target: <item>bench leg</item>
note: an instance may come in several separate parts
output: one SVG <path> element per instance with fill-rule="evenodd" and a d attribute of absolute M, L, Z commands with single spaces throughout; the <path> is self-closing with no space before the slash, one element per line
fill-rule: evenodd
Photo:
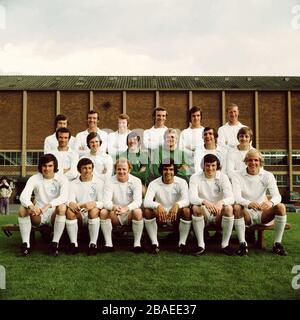
<path fill-rule="evenodd" d="M 264 250 L 266 249 L 267 245 L 264 235 L 264 230 L 257 230 L 258 237 L 257 244 L 257 248 Z"/>
<path fill-rule="evenodd" d="M 31 244 L 35 244 L 35 230 L 32 229 L 30 235 L 30 242 Z"/>

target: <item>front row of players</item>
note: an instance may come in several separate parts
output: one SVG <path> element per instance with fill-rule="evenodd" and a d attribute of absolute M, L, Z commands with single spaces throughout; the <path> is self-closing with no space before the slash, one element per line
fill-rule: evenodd
<path fill-rule="evenodd" d="M 53 226 L 53 235 L 51 251 L 55 257 L 59 252 L 59 242 L 65 227 L 71 241 L 71 253 L 78 253 L 78 229 L 87 224 L 90 238 L 88 254 L 93 255 L 97 253 L 97 242 L 100 228 L 105 241 L 104 252 L 113 252 L 112 233 L 113 226 L 131 224 L 134 238 L 133 251 L 137 253 L 143 252 L 141 241 L 144 224 L 152 244 L 151 252 L 156 255 L 159 251 L 158 232 L 158 224 L 170 224 L 177 225 L 179 229 L 178 251 L 183 254 L 187 253 L 186 242 L 192 225 L 198 245 L 194 255 L 199 256 L 205 253 L 204 230 L 208 224 L 214 224 L 222 230 L 221 252 L 227 255 L 247 255 L 248 247 L 245 238 L 245 225 L 264 224 L 274 221 L 274 238 L 273 253 L 284 256 L 286 252 L 281 243 L 286 223 L 286 209 L 282 203 L 274 175 L 264 170 L 262 155 L 255 149 L 251 149 L 246 155 L 245 160 L 246 168 L 232 176 L 232 185 L 226 174 L 221 171 L 219 159 L 213 154 L 206 154 L 203 161 L 203 172 L 193 174 L 188 185 L 185 180 L 176 176 L 177 167 L 172 160 L 164 161 L 159 167 L 161 176 L 149 184 L 142 207 L 142 184 L 140 179 L 130 174 L 131 164 L 126 158 L 119 158 L 115 165 L 115 175 L 105 181 L 93 175 L 93 162 L 87 158 L 82 158 L 76 167 L 81 175 L 70 183 L 64 175 L 57 172 L 57 160 L 53 154 L 46 154 L 40 158 L 38 173 L 29 178 L 20 197 L 21 205 L 18 218 L 22 240 L 22 255 L 27 256 L 30 252 L 30 234 L 32 225 L 37 226 L 48 224 Z M 228 244 L 234 227 L 240 244 L 238 249 L 235 253 Z M 30 200 L 34 192 L 34 201 Z"/>

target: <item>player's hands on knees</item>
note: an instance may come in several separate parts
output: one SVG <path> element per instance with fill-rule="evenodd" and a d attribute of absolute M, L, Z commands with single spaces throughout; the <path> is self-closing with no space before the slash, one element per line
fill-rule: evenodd
<path fill-rule="evenodd" d="M 89 211 L 94 208 L 96 207 L 96 202 L 94 201 L 88 201 L 90 202 L 86 202 L 83 207 L 88 211 Z"/>
<path fill-rule="evenodd" d="M 249 209 L 260 210 L 262 209 L 260 204 L 256 202 L 250 202 L 250 204 L 248 206 Z"/>
<path fill-rule="evenodd" d="M 179 206 L 176 202 L 171 208 L 169 211 L 169 214 L 171 222 L 173 222 L 177 220 L 177 215 L 179 208 Z"/>
<path fill-rule="evenodd" d="M 159 222 L 163 223 L 167 222 L 167 213 L 164 207 L 160 205 L 159 205 L 156 210 L 158 215 L 158 218 Z"/>
<path fill-rule="evenodd" d="M 219 201 L 215 204 L 214 204 L 216 211 L 217 215 L 221 214 L 221 212 L 223 209 L 223 202 L 221 201 Z"/>
<path fill-rule="evenodd" d="M 265 201 L 260 204 L 261 210 L 266 210 L 272 208 L 272 202 L 268 201 Z"/>
<path fill-rule="evenodd" d="M 217 210 L 214 204 L 211 202 L 207 200 L 204 200 L 203 203 L 206 208 L 214 215 L 218 214 L 217 213 Z"/>
<path fill-rule="evenodd" d="M 78 205 L 78 204 L 74 202 L 70 202 L 68 206 L 70 209 L 70 210 L 76 214 L 77 214 L 79 213 L 81 208 L 80 209 L 80 205 Z"/>
<path fill-rule="evenodd" d="M 36 206 L 31 205 L 28 209 L 29 209 L 29 214 L 33 216 L 40 216 L 42 213 L 41 209 L 36 207 Z"/>

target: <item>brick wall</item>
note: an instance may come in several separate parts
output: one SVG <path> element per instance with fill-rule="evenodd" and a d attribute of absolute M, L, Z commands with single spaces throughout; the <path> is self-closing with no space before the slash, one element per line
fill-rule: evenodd
<path fill-rule="evenodd" d="M 202 125 L 211 127 L 217 129 L 222 123 L 222 111 L 221 94 L 220 92 L 202 91 L 193 91 L 193 105 L 199 106 L 202 110 L 203 117 L 202 121 Z"/>
<path fill-rule="evenodd" d="M 288 140 L 287 117 L 287 101 L 286 92 L 259 92 L 258 96 L 259 112 L 259 120 L 260 142 L 260 149 L 288 149 Z"/>
<path fill-rule="evenodd" d="M 139 91 L 133 92 L 129 91 L 131 92 L 127 92 L 127 113 L 130 118 L 130 129 L 146 129 L 152 127 L 154 123 L 153 120 L 152 115 L 154 107 L 155 107 L 156 95 L 155 91 Z"/>
<path fill-rule="evenodd" d="M 166 123 L 167 127 L 170 127 L 181 130 L 187 127 L 188 121 L 188 91 L 179 91 L 181 92 L 173 91 L 160 91 L 159 104 L 167 109 L 168 113 L 168 117 Z"/>
<path fill-rule="evenodd" d="M 68 117 L 69 127 L 73 136 L 76 136 L 77 133 L 86 129 L 87 127 L 87 113 L 89 109 L 89 92 L 87 91 L 78 92 L 72 91 L 61 91 L 61 109 L 60 113 L 65 115 Z"/>
<path fill-rule="evenodd" d="M 292 137 L 293 149 L 297 149 L 300 150 L 300 93 L 298 92 L 292 92 L 292 118 Z"/>
<path fill-rule="evenodd" d="M 117 121 L 118 115 L 122 113 L 122 91 L 116 91 L 118 92 L 110 91 L 94 91 L 94 108 L 100 115 L 100 120 L 99 127 L 106 129 L 112 129 L 113 131 L 117 130 Z M 105 109 L 104 104 L 105 102 L 110 102 L 110 107 Z"/>
<path fill-rule="evenodd" d="M 43 149 L 43 145 L 45 137 L 53 133 L 54 129 L 54 123 L 56 104 L 56 92 L 52 91 L 50 92 L 44 91 L 28 91 L 27 121 L 27 149 Z"/>
<path fill-rule="evenodd" d="M 0 91 L 0 147 L 1 150 L 21 150 L 22 146 L 22 97 L 23 93 L 20 91 Z"/>

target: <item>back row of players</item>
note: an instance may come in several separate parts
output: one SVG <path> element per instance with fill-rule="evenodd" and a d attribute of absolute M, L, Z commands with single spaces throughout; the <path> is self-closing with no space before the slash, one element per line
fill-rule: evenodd
<path fill-rule="evenodd" d="M 251 144 L 253 134 L 251 129 L 242 125 L 238 120 L 239 111 L 237 106 L 233 104 L 227 107 L 228 122 L 217 131 L 213 128 L 201 126 L 202 113 L 199 107 L 193 107 L 190 111 L 191 126 L 181 132 L 178 147 L 178 135 L 176 129 L 168 129 L 165 125 L 167 111 L 163 108 L 156 108 L 153 114 L 156 124 L 150 129 L 144 131 L 142 147 L 139 132 L 128 130 L 129 116 L 122 114 L 118 120 L 118 131 L 108 134 L 98 128 L 99 116 L 95 111 L 88 112 L 88 128 L 72 139 L 70 132 L 67 128 L 67 119 L 60 114 L 56 119 L 57 131 L 45 139 L 45 154 L 40 160 L 38 173 L 29 179 L 20 197 L 21 203 L 19 214 L 19 222 L 22 239 L 22 254 L 26 256 L 30 253 L 30 244 L 29 240 L 31 225 L 50 224 L 54 225 L 54 235 L 52 245 L 52 254 L 58 255 L 58 244 L 65 226 L 70 238 L 72 254 L 78 252 L 78 223 L 88 226 L 90 237 L 89 254 L 95 254 L 97 250 L 97 241 L 100 227 L 105 240 L 104 252 L 112 251 L 112 226 L 131 223 L 134 236 L 134 252 L 138 253 L 142 252 L 141 239 L 144 223 L 152 243 L 152 253 L 158 253 L 157 223 L 179 223 L 179 238 L 178 250 L 182 253 L 186 253 L 186 240 L 192 224 L 198 243 L 198 248 L 194 254 L 200 256 L 205 252 L 204 233 L 205 224 L 214 223 L 222 227 L 221 251 L 229 256 L 234 253 L 229 244 L 230 238 L 234 224 L 240 244 L 237 255 L 245 255 L 249 252 L 245 237 L 245 224 L 268 223 L 275 219 L 273 252 L 279 255 L 287 255 L 281 243 L 286 221 L 286 212 L 279 193 L 274 175 L 264 170 L 262 156 Z M 32 191 L 35 195 L 35 201 L 31 201 Z M 113 176 L 113 162 L 117 159 Z M 265 196 L 268 189 L 271 196 Z"/>

